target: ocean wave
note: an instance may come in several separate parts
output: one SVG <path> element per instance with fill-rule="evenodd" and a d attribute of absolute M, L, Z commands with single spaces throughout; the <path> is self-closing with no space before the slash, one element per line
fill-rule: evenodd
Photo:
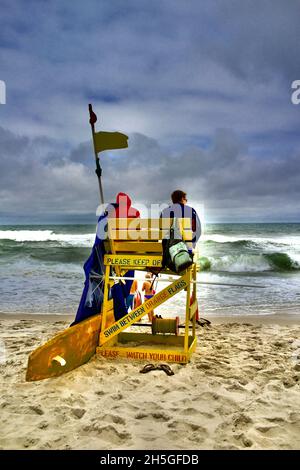
<path fill-rule="evenodd" d="M 55 231 L 47 229 L 29 230 L 10 230 L 0 230 L 0 240 L 9 240 L 17 242 L 41 242 L 56 241 L 62 243 L 70 244 L 76 246 L 92 246 L 95 238 L 95 233 L 85 233 L 81 234 L 67 233 L 56 233 Z M 232 244 L 236 246 L 244 246 L 253 244 L 258 245 L 275 244 L 277 245 L 300 246 L 300 235 L 286 236 L 263 237 L 243 235 L 237 236 L 232 235 L 210 234 L 205 234 L 201 236 L 200 243 L 209 244 L 213 243 L 224 244 Z"/>
<path fill-rule="evenodd" d="M 11 241 L 4 244 L 0 242 L 0 260 L 6 264 L 12 261 L 23 259 L 54 263 L 78 263 L 83 264 L 89 255 L 91 251 L 90 247 L 74 246 L 70 245 L 58 246 L 52 243 L 46 244 L 43 242 L 36 242 L 33 247 L 31 242 L 23 243 Z"/>
<path fill-rule="evenodd" d="M 208 244 L 212 243 L 225 244 L 232 244 L 237 246 L 241 246 L 249 244 L 262 245 L 284 245 L 296 247 L 300 247 L 300 235 L 286 236 L 262 237 L 241 235 L 241 236 L 222 235 L 216 234 L 206 234 L 201 237 L 200 243 Z"/>
<path fill-rule="evenodd" d="M 31 259 L 39 261 L 55 263 L 70 263 L 83 264 L 88 257 L 90 253 L 90 249 L 86 248 L 70 246 L 69 247 L 65 246 L 57 249 L 46 250 L 43 248 L 36 250 L 32 251 L 28 254 Z"/>
<path fill-rule="evenodd" d="M 297 260 L 299 258 L 298 255 L 295 255 L 283 253 L 266 253 L 268 254 L 264 254 L 264 256 L 276 270 L 291 271 L 300 269 L 300 265 Z"/>
<path fill-rule="evenodd" d="M 204 243 L 202 250 L 200 245 L 200 252 L 203 256 L 199 257 L 197 261 L 201 271 L 230 272 L 242 273 L 249 272 L 280 271 L 291 271 L 300 270 L 300 251 L 296 243 L 300 244 L 300 236 L 258 237 L 251 237 L 213 234 L 207 235 L 201 239 Z M 19 257 L 46 262 L 69 263 L 83 263 L 87 258 L 93 245 L 95 237 L 95 233 L 59 233 L 47 228 L 34 230 L 25 229 L 21 230 L 8 229 L 0 230 L 0 249 L 1 263 L 9 263 L 11 259 L 15 259 Z"/>
<path fill-rule="evenodd" d="M 268 253 L 264 254 L 248 254 L 228 255 L 217 257 L 199 257 L 197 261 L 200 271 L 231 272 L 239 273 L 252 272 L 279 271 L 295 271 L 300 270 L 300 264 L 298 259 L 298 255 L 293 256 L 286 253 Z"/>
<path fill-rule="evenodd" d="M 81 234 L 77 234 L 65 233 L 67 234 L 56 233 L 50 230 L 0 230 L 0 241 L 8 240 L 20 243 L 29 242 L 57 242 L 61 244 L 66 244 L 76 246 L 92 246 L 94 242 L 95 237 L 95 233 Z"/>
<path fill-rule="evenodd" d="M 259 248 L 261 245 L 259 243 L 255 242 L 252 240 L 244 239 L 232 241 L 225 241 L 221 242 L 209 239 L 209 240 L 204 241 L 204 244 L 208 246 L 220 246 L 236 248 Z"/>

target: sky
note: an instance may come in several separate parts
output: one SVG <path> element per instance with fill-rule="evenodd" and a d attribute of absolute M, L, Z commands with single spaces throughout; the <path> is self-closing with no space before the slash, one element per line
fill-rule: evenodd
<path fill-rule="evenodd" d="M 203 207 L 206 222 L 266 222 L 279 221 L 300 222 L 300 106 L 292 103 L 292 82 L 300 79 L 300 0 L 151 0 L 73 0 L 0 0 L 0 79 L 6 84 L 6 104 L 0 104 L 0 223 L 31 221 L 93 221 L 99 198 L 87 105 L 91 102 L 98 117 L 95 130 L 119 131 L 129 135 L 129 149 L 101 153 L 105 200 L 111 202 L 119 191 L 128 192 L 135 204 L 166 203 L 174 189 L 184 189 L 194 207 Z"/>

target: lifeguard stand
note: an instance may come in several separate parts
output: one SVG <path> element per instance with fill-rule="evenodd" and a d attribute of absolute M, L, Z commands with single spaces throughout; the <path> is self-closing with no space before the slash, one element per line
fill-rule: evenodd
<path fill-rule="evenodd" d="M 196 296 L 196 267 L 195 263 L 176 278 L 166 287 L 158 292 L 152 297 L 117 321 L 114 320 L 113 311 L 113 301 L 109 299 L 109 291 L 116 281 L 116 278 L 123 278 L 127 270 L 152 271 L 158 271 L 163 274 L 175 274 L 167 269 L 162 269 L 162 240 L 170 230 L 173 219 L 128 219 L 117 218 L 108 220 L 108 238 L 105 242 L 106 254 L 104 258 L 105 271 L 104 276 L 104 299 L 102 309 L 101 329 L 97 353 L 109 358 L 121 358 L 182 363 L 187 363 L 196 347 L 196 313 L 198 308 Z M 145 315 L 162 304 L 182 290 L 186 290 L 186 308 L 184 334 L 179 334 L 178 329 L 168 331 L 164 328 L 163 333 L 159 332 L 146 333 L 125 330 L 138 321 Z M 177 219 L 182 238 L 191 249 L 192 239 L 191 220 L 187 218 Z"/>

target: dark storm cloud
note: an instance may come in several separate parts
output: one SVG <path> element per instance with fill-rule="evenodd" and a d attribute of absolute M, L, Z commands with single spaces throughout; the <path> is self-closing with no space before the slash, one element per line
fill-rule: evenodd
<path fill-rule="evenodd" d="M 116 192 L 121 191 L 128 192 L 134 201 L 149 203 L 168 202 L 171 191 L 177 188 L 182 188 L 188 192 L 189 197 L 195 204 L 204 204 L 206 212 L 219 208 L 219 218 L 234 219 L 237 215 L 245 220 L 250 217 L 262 218 L 266 220 L 280 218 L 283 214 L 288 218 L 300 213 L 300 191 L 298 180 L 300 165 L 299 154 L 293 155 L 289 161 L 282 158 L 270 158 L 266 160 L 250 156 L 244 143 L 240 142 L 238 137 L 229 130 L 219 130 L 214 137 L 212 144 L 207 150 L 197 148 L 188 149 L 183 152 L 170 152 L 160 146 L 157 141 L 140 134 L 130 135 L 130 149 L 101 154 L 105 195 L 107 201 L 115 200 Z M 99 200 L 91 142 L 83 143 L 67 153 L 61 153 L 59 143 L 45 139 L 39 141 L 39 159 L 32 155 L 31 149 L 37 145 L 36 139 L 22 138 L 0 128 L 1 141 L 6 143 L 1 147 L 0 176 L 0 194 L 3 211 L 28 214 L 48 212 L 67 213 L 82 213 L 95 211 Z M 11 158 L 11 151 L 18 156 L 17 161 Z M 290 208 L 290 201 L 295 201 Z"/>
<path fill-rule="evenodd" d="M 290 104 L 291 82 L 300 78 L 299 47 L 299 0 L 259 0 L 228 1 L 166 0 L 152 2 L 129 0 L 71 2 L 23 0 L 2 0 L 1 5 L 0 34 L 0 78 L 7 84 L 7 105 L 0 106 L 1 206 L 16 210 L 27 209 L 32 204 L 41 211 L 92 211 L 97 195 L 93 166 L 87 110 L 87 102 L 93 102 L 98 117 L 97 129 L 122 131 L 131 135 L 129 150 L 103 156 L 103 165 L 106 172 L 105 184 L 109 198 L 119 189 L 127 190 L 140 200 L 165 200 L 171 188 L 184 186 L 195 200 L 201 200 L 216 216 L 237 217 L 256 212 L 261 217 L 269 217 L 272 206 L 274 217 L 284 217 L 287 212 L 299 217 L 296 180 L 299 170 L 298 158 L 300 151 L 299 127 L 300 107 Z M 15 188 L 16 174 L 20 180 Z"/>

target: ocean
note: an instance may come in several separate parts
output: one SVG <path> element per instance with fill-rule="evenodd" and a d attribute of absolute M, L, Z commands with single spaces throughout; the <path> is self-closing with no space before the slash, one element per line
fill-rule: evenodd
<path fill-rule="evenodd" d="M 253 287 L 226 286 L 202 284 L 198 285 L 198 299 L 201 316 L 210 315 L 291 314 L 300 313 L 300 224 L 252 224 L 207 224 L 198 246 L 197 262 L 199 266 L 198 280 L 202 282 L 212 282 L 226 284 L 236 284 Z M 95 238 L 95 225 L 22 225 L 17 226 L 0 226 L 0 313 L 16 313 L 75 314 L 80 299 L 84 281 L 83 263 L 88 257 Z M 179 302 L 177 295 L 161 308 L 161 312 L 171 311 L 171 316 L 184 315 L 184 302 Z M 161 282 L 160 289 L 167 285 Z M 183 300 L 184 292 L 179 295 Z"/>

